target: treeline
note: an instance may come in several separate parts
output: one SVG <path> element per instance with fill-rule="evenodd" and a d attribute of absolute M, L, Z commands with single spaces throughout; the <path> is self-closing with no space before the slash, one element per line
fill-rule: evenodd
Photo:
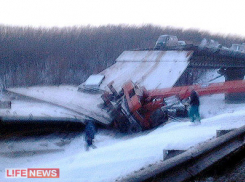
<path fill-rule="evenodd" d="M 162 27 L 147 25 L 138 27 L 136 26 L 127 26 L 123 25 L 117 26 L 109 26 L 94 27 L 89 26 L 81 27 L 59 28 L 42 28 L 18 27 L 0 26 L 0 87 L 27 86 L 42 84 L 48 85 L 71 84 L 79 84 L 86 80 L 89 75 L 94 73 L 98 73 L 107 67 L 113 64 L 116 58 L 125 50 L 145 48 L 152 48 L 160 34 L 169 34 L 178 36 L 179 40 L 184 40 L 199 44 L 203 38 L 207 38 L 216 40 L 223 45 L 230 47 L 232 43 L 241 43 L 245 41 L 242 38 L 229 36 L 225 37 L 221 35 L 212 35 L 207 32 L 203 32 L 196 30 L 188 30 L 176 29 L 169 27 Z"/>

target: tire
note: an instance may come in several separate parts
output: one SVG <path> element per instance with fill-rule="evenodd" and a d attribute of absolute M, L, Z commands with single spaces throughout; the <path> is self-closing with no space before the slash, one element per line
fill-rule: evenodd
<path fill-rule="evenodd" d="M 128 131 L 129 134 L 138 133 L 142 131 L 142 127 L 137 123 L 133 123 L 129 126 Z"/>
<path fill-rule="evenodd" d="M 162 109 L 157 109 L 153 114 L 152 112 L 151 118 L 150 116 L 152 122 L 151 125 L 152 129 L 153 128 L 167 121 L 168 119 L 168 112 L 167 110 L 165 111 L 160 110 Z"/>

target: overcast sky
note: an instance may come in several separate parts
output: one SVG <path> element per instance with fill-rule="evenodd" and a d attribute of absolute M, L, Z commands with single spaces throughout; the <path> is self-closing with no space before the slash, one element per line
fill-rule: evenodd
<path fill-rule="evenodd" d="M 0 0 L 0 24 L 41 27 L 52 27 L 56 26 L 60 27 L 69 26 L 92 25 L 96 26 L 110 24 L 122 24 L 135 25 L 150 24 L 164 26 L 169 26 L 188 29 L 189 28 L 196 28 L 202 30 L 207 30 L 212 33 L 229 34 L 235 34 L 245 36 L 245 26 L 244 22 L 245 12 L 245 0 Z"/>

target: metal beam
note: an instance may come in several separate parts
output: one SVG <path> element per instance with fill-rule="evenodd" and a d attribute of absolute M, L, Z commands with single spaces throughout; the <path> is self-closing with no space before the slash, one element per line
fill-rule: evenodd
<path fill-rule="evenodd" d="M 198 174 L 222 159 L 223 158 L 240 149 L 241 148 L 245 147 L 245 126 L 242 127 L 217 138 L 211 140 L 207 142 L 192 148 L 183 153 L 169 159 L 165 161 L 161 161 L 155 164 L 146 167 L 134 172 L 133 174 L 129 175 L 124 178 L 117 180 L 120 181 L 151 181 L 155 180 L 156 181 L 185 181 Z"/>

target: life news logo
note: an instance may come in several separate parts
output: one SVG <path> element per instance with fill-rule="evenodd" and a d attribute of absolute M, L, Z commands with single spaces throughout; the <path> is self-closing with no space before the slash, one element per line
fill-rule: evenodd
<path fill-rule="evenodd" d="M 20 168 L 21 169 L 13 168 L 9 168 L 5 169 L 5 178 L 59 178 L 59 168 L 26 168 L 28 169 Z"/>

